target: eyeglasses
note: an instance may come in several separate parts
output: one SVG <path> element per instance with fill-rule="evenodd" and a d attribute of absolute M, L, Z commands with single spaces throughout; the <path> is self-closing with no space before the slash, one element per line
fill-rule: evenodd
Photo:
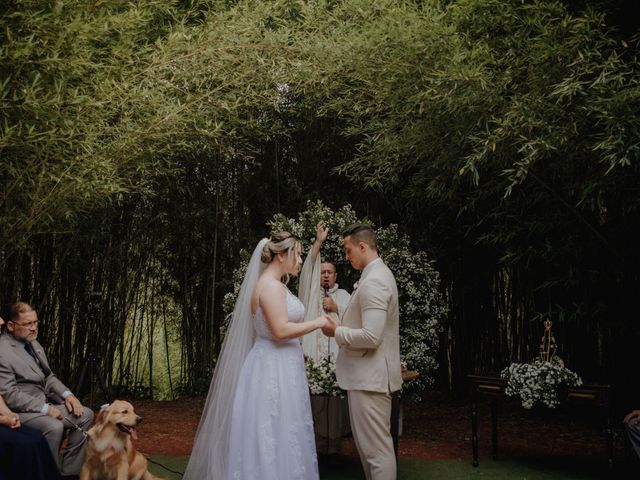
<path fill-rule="evenodd" d="M 35 320 L 30 322 L 24 323 L 19 323 L 14 321 L 10 322 L 18 326 L 23 327 L 28 329 L 38 325 L 39 321 L 40 320 Z"/>

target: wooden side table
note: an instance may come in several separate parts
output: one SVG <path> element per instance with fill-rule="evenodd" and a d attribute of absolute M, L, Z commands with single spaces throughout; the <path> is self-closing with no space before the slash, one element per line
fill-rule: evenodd
<path fill-rule="evenodd" d="M 491 413 L 492 439 L 492 457 L 496 461 L 498 452 L 497 404 L 509 397 L 505 394 L 505 390 L 507 382 L 497 374 L 481 374 L 479 375 L 468 375 L 470 382 L 472 397 L 471 413 L 473 466 L 477 467 L 479 463 L 478 458 L 478 401 L 483 398 L 489 401 Z M 578 387 L 564 387 L 559 390 L 559 398 L 562 403 L 567 403 L 583 405 L 595 408 L 601 411 L 603 418 L 607 455 L 608 467 L 613 468 L 613 433 L 611 422 L 610 385 L 586 384 Z"/>

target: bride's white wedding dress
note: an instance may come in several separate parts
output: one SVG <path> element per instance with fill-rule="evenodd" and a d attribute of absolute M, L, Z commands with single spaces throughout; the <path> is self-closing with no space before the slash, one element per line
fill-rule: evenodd
<path fill-rule="evenodd" d="M 265 267 L 261 260 L 262 252 L 269 239 L 264 238 L 258 243 L 249 261 L 212 379 L 209 391 L 195 438 L 192 451 L 183 480 L 315 480 L 319 479 L 309 394 L 302 349 L 299 340 L 275 341 L 272 337 L 260 306 L 253 316 L 251 310 L 252 294 Z M 285 286 L 288 321 L 299 322 L 304 319 L 304 306 Z"/>
<path fill-rule="evenodd" d="M 245 360 L 240 373 L 232 409 L 227 476 L 228 480 L 315 480 L 319 478 L 309 393 L 302 348 L 298 338 L 280 342 L 273 339 L 260 305 L 252 319 L 257 338 Z M 301 322 L 304 318 L 304 305 L 286 288 L 286 302 L 289 322 Z"/>

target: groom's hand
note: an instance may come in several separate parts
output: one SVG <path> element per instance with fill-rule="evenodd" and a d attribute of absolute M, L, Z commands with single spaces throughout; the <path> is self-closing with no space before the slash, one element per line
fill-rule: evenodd
<path fill-rule="evenodd" d="M 338 326 L 338 325 L 337 321 L 333 318 L 329 316 L 324 316 L 327 320 L 327 325 L 324 327 L 322 329 L 323 334 L 329 337 L 334 337 L 335 335 L 335 331 Z"/>

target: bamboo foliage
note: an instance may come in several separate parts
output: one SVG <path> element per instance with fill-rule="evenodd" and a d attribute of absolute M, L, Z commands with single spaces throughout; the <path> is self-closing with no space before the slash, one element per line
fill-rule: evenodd
<path fill-rule="evenodd" d="M 0 8 L 0 295 L 5 302 L 20 298 L 36 304 L 43 322 L 41 335 L 64 379 L 78 374 L 89 348 L 98 356 L 110 384 L 154 388 L 160 354 L 171 372 L 172 393 L 205 389 L 222 341 L 222 296 L 230 290 L 237 252 L 254 242 L 273 213 L 294 214 L 308 200 L 324 199 L 330 207 L 349 203 L 381 225 L 398 222 L 418 245 L 437 259 L 451 307 L 443 349 L 443 381 L 458 386 L 471 368 L 500 369 L 506 362 L 531 356 L 535 349 L 536 321 L 546 314 L 555 318 L 569 356 L 595 375 L 607 376 L 616 329 L 628 333 L 629 298 L 637 279 L 638 182 L 640 74 L 633 36 L 609 29 L 606 1 L 601 10 L 572 8 L 556 1 L 474 0 L 412 2 L 396 0 L 232 1 L 56 2 L 8 0 Z M 88 317 L 83 313 L 87 292 L 102 292 L 100 311 Z"/>

